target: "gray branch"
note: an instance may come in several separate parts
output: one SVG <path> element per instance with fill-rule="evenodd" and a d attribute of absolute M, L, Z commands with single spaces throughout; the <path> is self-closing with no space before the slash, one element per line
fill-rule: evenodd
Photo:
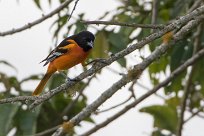
<path fill-rule="evenodd" d="M 96 99 L 93 103 L 89 105 L 85 108 L 78 114 L 70 120 L 67 122 L 67 126 L 74 126 L 78 124 L 85 118 L 89 116 L 103 103 L 109 98 L 116 92 L 121 88 L 131 81 L 136 79 L 139 78 L 140 74 L 154 61 L 160 56 L 166 52 L 170 46 L 167 45 L 167 44 L 163 44 L 157 48 L 153 51 L 151 55 L 150 55 L 146 58 L 141 63 L 137 65 L 125 75 L 118 81 L 115 83 L 108 89 L 103 93 L 102 92 L 101 96 Z M 182 66 L 175 70 L 176 71 L 172 73 L 169 78 L 157 86 L 150 92 L 149 92 L 141 97 L 136 101 L 136 105 L 139 102 L 143 101 L 144 99 L 148 97 L 154 93 L 158 90 L 165 85 L 167 85 L 177 74 L 181 72 L 187 67 L 193 63 L 204 54 L 204 49 L 199 52 L 192 58 L 185 62 Z M 67 131 L 62 127 L 61 127 L 52 135 L 57 136 L 64 134 Z M 168 26 L 170 27 L 166 26 L 170 29 L 171 28 L 170 26 L 175 26 L 172 24 L 177 24 L 179 23 L 181 26 L 180 21 L 182 20 L 186 20 L 191 21 L 189 20 L 184 16 L 179 19 Z M 178 32 L 184 31 L 182 34 L 184 35 L 189 32 L 182 29 Z M 177 40 L 175 38 L 172 43 L 169 45 L 173 45 Z M 196 12 L 201 10 L 199 9 L 198 11 L 197 9 L 191 13 Z M 202 10 L 204 10 L 204 6 L 202 6 Z M 191 25 L 191 29 L 195 26 Z M 177 27 L 172 27 L 175 29 L 177 29 Z M 125 110 L 120 113 L 126 112 Z M 179 22 L 176 21 L 180 20 Z M 140 42 L 137 43 L 141 43 L 141 40 Z M 132 46 L 128 47 L 131 48 L 131 47 Z M 132 107 L 130 106 L 129 106 L 130 108 Z M 177 36 L 179 35 L 174 35 Z"/>
<path fill-rule="evenodd" d="M 4 32 L 0 32 L 0 36 L 3 36 L 12 35 L 12 34 L 20 32 L 30 28 L 44 21 L 49 18 L 58 13 L 69 5 L 73 0 L 67 0 L 54 10 L 48 14 L 46 15 L 44 15 L 40 18 L 30 23 L 27 23 L 27 24 L 23 26 L 18 28 L 14 28 L 10 30 Z"/>
<path fill-rule="evenodd" d="M 141 28 L 145 28 L 156 29 L 160 29 L 164 28 L 165 25 L 159 24 L 158 25 L 154 24 L 139 24 L 131 23 L 133 24 L 127 23 L 125 23 L 113 21 L 81 21 L 82 23 L 88 25 L 92 24 L 99 25 L 110 25 L 123 26 L 128 27 Z"/>
<path fill-rule="evenodd" d="M 95 65 L 94 65 L 88 70 L 82 73 L 78 76 L 75 78 L 79 81 L 82 80 L 87 77 L 92 75 L 104 67 L 123 57 L 136 50 L 141 48 L 145 45 L 164 35 L 166 33 L 175 29 L 178 29 L 178 26 L 181 26 L 185 24 L 193 19 L 197 22 L 201 21 L 199 20 L 197 20 L 196 16 L 198 16 L 204 13 L 204 6 L 201 6 L 192 12 L 186 15 L 181 17 L 170 24 L 164 27 L 164 29 L 158 31 L 148 36 L 141 40 L 137 43 L 132 45 L 121 51 L 117 53 L 110 58 L 104 61 L 104 63 L 98 63 Z M 66 90 L 77 83 L 78 82 L 69 82 L 64 84 L 63 84 L 55 89 L 48 92 L 42 95 L 43 99 L 36 100 L 33 104 L 30 105 L 30 109 L 31 109 L 54 96 L 56 94 L 64 90 Z M 177 37 L 179 37 L 178 35 Z"/>
<path fill-rule="evenodd" d="M 97 125 L 93 128 L 83 134 L 83 136 L 87 136 L 95 132 L 101 128 L 104 127 L 128 111 L 132 108 L 133 108 L 140 103 L 145 99 L 147 98 L 158 91 L 160 89 L 165 86 L 169 83 L 176 77 L 181 73 L 189 66 L 193 64 L 199 59 L 204 56 L 204 49 L 202 49 L 195 55 L 189 59 L 183 64 L 177 68 L 177 69 L 173 71 L 169 77 L 168 77 L 163 81 L 152 89 L 150 90 L 145 94 L 130 104 L 129 104 L 124 108 L 118 112 L 114 115 L 110 117 L 105 121 Z"/>
<path fill-rule="evenodd" d="M 199 20 L 195 17 L 203 14 L 204 10 L 204 6 L 199 7 L 199 8 L 188 14 L 179 18 L 170 24 L 164 27 L 164 29 L 158 31 L 148 36 L 141 40 L 137 43 L 132 45 L 121 51 L 117 53 L 110 58 L 104 61 L 104 63 L 98 63 L 95 65 L 94 65 L 88 70 L 82 73 L 78 76 L 75 78 L 79 81 L 75 82 L 69 82 L 65 83 L 58 87 L 48 92 L 47 92 L 40 96 L 36 99 L 38 97 L 30 96 L 28 97 L 22 96 L 11 98 L 9 98 L 0 100 L 0 104 L 3 103 L 8 103 L 16 101 L 30 100 L 34 100 L 34 101 L 30 106 L 29 108 L 31 109 L 35 107 L 45 101 L 49 99 L 60 92 L 64 90 L 68 90 L 69 88 L 73 86 L 81 80 L 82 80 L 87 77 L 92 75 L 104 67 L 111 64 L 113 62 L 138 49 L 142 48 L 145 45 L 162 36 L 166 33 L 173 30 L 178 28 L 178 25 L 181 26 L 194 19 L 195 22 L 199 22 L 201 20 Z M 174 37 L 178 37 L 180 36 L 176 36 Z M 10 100 L 8 101 L 7 99 L 8 99 Z"/>

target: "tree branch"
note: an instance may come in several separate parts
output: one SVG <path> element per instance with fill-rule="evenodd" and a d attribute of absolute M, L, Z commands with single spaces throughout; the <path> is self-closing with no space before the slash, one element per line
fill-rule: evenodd
<path fill-rule="evenodd" d="M 18 97 L 14 97 L 3 99 L 0 100 L 0 104 L 11 103 L 20 102 L 23 101 L 21 102 L 29 101 L 27 102 L 32 101 L 34 101 L 38 99 L 41 99 L 41 96 L 16 96 Z"/>
<path fill-rule="evenodd" d="M 171 73 L 172 74 L 163 81 L 145 94 L 143 95 L 139 98 L 130 104 L 128 105 L 124 108 L 111 117 L 110 117 L 105 121 L 97 125 L 88 131 L 81 135 L 82 136 L 88 136 L 93 133 L 109 124 L 109 123 L 113 121 L 128 111 L 132 108 L 133 108 L 140 103 L 145 99 L 147 98 L 158 91 L 158 90 L 167 85 L 176 77 L 181 73 L 189 66 L 193 64 L 199 59 L 204 56 L 204 49 L 203 49 L 198 52 L 198 53 L 193 56 Z"/>
<path fill-rule="evenodd" d="M 121 79 L 115 83 L 108 89 L 103 93 L 102 92 L 101 96 L 96 99 L 93 103 L 89 105 L 85 108 L 78 114 L 70 120 L 71 121 L 66 122 L 67 126 L 72 126 L 72 127 L 80 123 L 83 119 L 87 117 L 94 111 L 103 103 L 115 93 L 122 87 L 133 80 L 137 79 L 143 71 L 145 69 L 156 59 L 161 55 L 166 52 L 166 50 L 170 47 L 165 44 L 162 44 L 162 46 L 158 47 L 154 52 L 145 59 L 144 60 L 144 61 L 137 65 L 136 64 L 132 70 L 129 70 L 128 74 L 123 75 Z M 58 136 L 63 134 L 66 132 L 65 127 L 64 129 L 62 125 L 53 135 L 56 136 Z"/>
<path fill-rule="evenodd" d="M 81 21 L 82 23 L 88 25 L 92 24 L 99 25 L 110 25 L 123 26 L 130 27 L 139 28 L 143 28 L 158 29 L 163 29 L 165 25 L 159 24 L 161 25 L 149 24 L 140 24 L 130 23 L 132 24 L 128 23 L 125 23 L 113 21 Z"/>
<path fill-rule="evenodd" d="M 198 115 L 202 110 L 203 112 L 204 107 L 203 106 L 199 108 L 196 112 L 192 113 L 192 115 L 187 119 L 183 122 L 184 124 L 188 122 L 190 120 L 195 116 Z"/>
<path fill-rule="evenodd" d="M 123 76 L 120 80 L 115 83 L 107 90 L 97 99 L 91 104 L 89 105 L 82 111 L 70 120 L 71 121 L 66 122 L 67 127 L 68 126 L 72 126 L 72 127 L 80 123 L 83 119 L 87 117 L 94 111 L 103 103 L 109 98 L 123 86 L 130 82 L 134 79 L 139 77 L 143 70 L 147 68 L 153 61 L 166 52 L 169 47 L 165 44 L 162 44 L 162 45 L 154 50 L 151 55 L 150 55 L 139 64 L 135 66 L 134 67 L 132 70 L 130 70 L 128 74 L 124 75 Z M 64 134 L 66 132 L 65 128 L 61 127 L 52 135 L 57 136 Z M 159 88 L 157 90 L 153 90 L 156 92 L 161 86 L 165 85 L 172 80 L 175 75 L 176 77 L 175 73 L 172 73 L 168 80 L 164 82 L 159 86 L 156 86 Z M 204 50 L 203 49 L 201 53 L 200 51 L 194 59 L 193 57 L 193 60 L 198 58 L 204 54 Z M 185 65 L 183 66 L 185 69 L 188 65 L 192 64 L 192 62 L 186 61 Z M 147 97 L 151 95 L 152 94 L 147 93 L 145 96 L 140 98 L 142 99 L 141 101 L 145 99 Z M 174 40 L 171 44 L 171 45 L 175 43 L 178 40 Z M 184 31 L 187 33 L 188 33 L 188 31 Z M 179 69 L 178 69 L 179 72 L 181 70 Z M 182 68 L 181 69 L 183 70 Z"/>
<path fill-rule="evenodd" d="M 79 1 L 80 0 L 76 0 L 75 4 L 71 13 L 69 17 L 68 18 L 67 22 L 70 20 L 73 14 L 74 10 L 75 10 L 77 5 Z"/>
<path fill-rule="evenodd" d="M 23 26 L 18 28 L 14 28 L 10 30 L 4 32 L 0 32 L 0 36 L 3 36 L 12 35 L 12 34 L 20 32 L 30 28 L 42 22 L 51 17 L 59 12 L 63 9 L 67 7 L 73 0 L 67 0 L 54 10 L 48 14 L 46 15 L 44 15 L 40 18 L 30 23 L 27 23 L 27 24 Z"/>
<path fill-rule="evenodd" d="M 76 80 L 80 81 L 87 77 L 92 75 L 99 70 L 117 60 L 134 51 L 134 50 L 142 48 L 143 46 L 160 37 L 166 33 L 173 30 L 178 28 L 178 25 L 183 25 L 193 19 L 194 19 L 195 22 L 199 22 L 202 20 L 198 20 L 196 17 L 203 13 L 204 13 L 204 6 L 201 6 L 192 12 L 186 15 L 181 17 L 170 24 L 164 27 L 165 28 L 146 37 L 137 43 L 132 45 L 121 51 L 117 53 L 110 58 L 104 61 L 104 63 L 97 63 L 97 64 L 92 66 L 91 68 L 86 71 L 82 73 L 78 76 L 77 75 Z M 77 83 L 78 82 L 70 82 L 63 84 L 55 89 L 53 89 L 53 90 L 43 94 L 44 99 L 38 100 L 37 100 L 33 103 L 30 105 L 30 109 L 31 109 L 45 101 L 52 97 L 58 93 L 64 90 L 66 90 Z M 179 37 L 177 34 L 177 38 L 179 38 Z"/>
<path fill-rule="evenodd" d="M 196 16 L 198 16 L 204 12 L 204 6 L 201 6 L 201 7 L 186 15 L 181 17 L 174 21 L 170 24 L 164 27 L 164 29 L 160 30 L 159 31 L 152 34 L 139 41 L 138 43 L 134 44 L 119 52 L 114 55 L 110 58 L 104 61 L 104 63 L 98 63 L 95 65 L 94 65 L 88 70 L 82 73 L 74 79 L 78 80 L 76 81 L 78 82 L 73 82 L 73 81 L 65 83 L 54 89 L 48 92 L 44 93 L 40 96 L 39 97 L 35 97 L 35 101 L 29 106 L 29 109 L 31 109 L 35 107 L 45 101 L 49 99 L 60 92 L 68 89 L 72 86 L 73 86 L 80 81 L 87 77 L 92 75 L 99 70 L 117 60 L 134 51 L 134 50 L 142 48 L 145 45 L 160 37 L 166 33 L 173 30 L 178 28 L 178 25 L 183 25 L 193 19 L 197 22 L 201 20 L 197 20 Z M 24 97 L 22 96 L 17 97 L 23 99 Z M 5 99 L 1 100 L 0 99 L 0 103 L 3 101 L 5 101 Z M 15 97 L 14 96 L 14 100 L 17 101 Z M 6 103 L 10 103 L 12 101 L 10 101 Z M 40 98 L 41 99 L 36 99 L 36 98 Z M 29 96 L 32 97 L 34 96 Z"/>

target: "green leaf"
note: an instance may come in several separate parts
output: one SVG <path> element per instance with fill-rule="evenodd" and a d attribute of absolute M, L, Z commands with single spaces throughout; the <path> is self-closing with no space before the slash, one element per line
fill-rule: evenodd
<path fill-rule="evenodd" d="M 117 53 L 117 52 L 122 50 L 122 49 L 126 48 L 127 45 L 126 44 L 124 39 L 126 38 L 121 35 L 123 34 L 110 32 L 108 36 L 108 38 L 112 46 L 111 50 L 112 50 L 113 53 Z"/>
<path fill-rule="evenodd" d="M 180 90 L 184 89 L 183 88 L 182 84 L 182 80 L 185 76 L 187 72 L 185 71 L 173 79 L 171 83 L 169 83 L 171 84 L 166 87 L 165 88 L 165 93 L 168 94 L 174 92 L 177 94 L 179 91 Z"/>
<path fill-rule="evenodd" d="M 165 102 L 167 105 L 172 107 L 175 108 L 180 105 L 180 101 L 179 97 L 175 96 L 176 97 L 172 97 L 170 98 L 165 100 Z"/>
<path fill-rule="evenodd" d="M 34 0 L 35 3 L 38 8 L 41 9 L 40 0 Z"/>
<path fill-rule="evenodd" d="M 16 71 L 18 70 L 11 64 L 6 61 L 2 60 L 0 60 L 0 63 L 2 63 L 12 68 Z"/>
<path fill-rule="evenodd" d="M 162 20 L 165 22 L 169 21 L 170 18 L 169 13 L 170 10 L 168 9 L 163 9 L 159 12 L 159 16 L 161 16 Z"/>
<path fill-rule="evenodd" d="M 169 61 L 168 62 L 167 56 L 162 56 L 159 58 L 149 66 L 149 72 L 152 73 L 159 73 L 163 71 L 165 74 L 165 71 Z"/>
<path fill-rule="evenodd" d="M 4 105 L 0 105 L 0 135 L 2 136 L 6 136 L 8 133 L 13 127 L 12 125 L 14 117 L 18 109 L 18 105 L 16 104 L 2 104 Z"/>
<path fill-rule="evenodd" d="M 81 22 L 82 19 L 83 21 L 84 13 L 83 13 L 79 15 L 78 14 L 79 18 L 75 24 L 76 28 L 74 32 L 75 34 L 81 32 L 81 31 L 86 30 L 86 26 L 82 23 Z"/>
<path fill-rule="evenodd" d="M 56 29 L 54 31 L 53 38 L 57 38 L 59 36 L 59 32 L 66 26 L 68 16 L 66 15 L 68 14 L 60 15 L 62 14 L 57 14 L 58 16 L 58 18 L 51 24 L 50 29 L 52 28 Z M 56 27 L 57 28 L 54 27 L 55 25 Z"/>
<path fill-rule="evenodd" d="M 192 82 L 197 84 L 193 84 L 196 86 L 196 85 L 200 85 L 201 87 L 199 91 L 201 92 L 204 97 L 204 88 L 203 90 L 204 86 L 204 83 L 203 76 L 200 75 L 204 75 L 204 68 L 203 70 L 204 64 L 204 60 L 202 59 L 201 59 L 194 65 L 195 69 L 193 75 Z"/>
<path fill-rule="evenodd" d="M 170 68 L 172 72 L 174 70 L 179 66 L 191 56 L 192 56 L 192 52 L 193 50 L 192 48 L 193 46 L 189 44 L 190 43 L 186 40 L 184 40 L 182 41 L 177 43 L 174 47 L 172 52 L 171 57 Z"/>
<path fill-rule="evenodd" d="M 40 106 L 38 106 L 38 107 L 33 110 L 35 111 L 23 110 L 21 107 L 15 117 L 15 121 L 17 128 L 18 131 L 17 131 L 16 135 L 32 135 L 36 133 L 37 120 L 40 110 Z"/>
<path fill-rule="evenodd" d="M 128 44 L 126 40 L 125 39 L 125 38 L 122 34 L 118 33 L 109 32 L 108 35 L 108 37 L 110 45 L 110 51 L 114 54 L 126 48 L 127 44 Z M 122 67 L 126 67 L 126 60 L 124 59 L 121 61 L 120 59 L 118 62 Z"/>
<path fill-rule="evenodd" d="M 48 83 L 47 84 L 48 89 L 49 87 L 49 90 L 53 89 L 59 86 L 60 85 L 65 82 L 66 78 L 61 74 L 59 73 L 55 73 L 57 74 L 53 74 L 51 78 L 50 78 Z"/>
<path fill-rule="evenodd" d="M 159 105 L 152 105 L 154 106 L 145 107 L 141 109 L 140 108 L 140 112 L 145 112 L 151 114 L 154 118 L 154 126 L 160 129 L 164 129 L 168 130 L 173 133 L 177 132 L 176 131 L 177 122 L 178 120 L 177 115 L 176 108 L 174 108 L 164 105 L 165 106 Z"/>
<path fill-rule="evenodd" d="M 82 23 L 78 21 L 76 23 L 76 28 L 74 33 L 76 34 L 86 29 L 83 23 Z"/>
<path fill-rule="evenodd" d="M 19 86 L 19 82 L 17 78 L 18 77 L 13 76 L 9 78 L 9 83 L 10 81 L 11 86 L 16 87 L 18 88 Z"/>
<path fill-rule="evenodd" d="M 107 58 L 108 56 L 107 52 L 109 51 L 109 44 L 107 40 L 107 33 L 106 35 L 105 31 L 100 31 L 95 35 L 96 37 L 96 39 L 95 39 L 93 51 L 91 52 L 91 56 L 93 59 L 98 58 Z"/>

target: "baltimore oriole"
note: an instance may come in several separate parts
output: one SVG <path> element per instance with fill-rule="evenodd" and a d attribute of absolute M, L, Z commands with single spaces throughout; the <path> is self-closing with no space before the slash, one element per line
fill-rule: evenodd
<path fill-rule="evenodd" d="M 45 60 L 45 64 L 43 66 L 47 65 L 49 62 L 49 65 L 46 73 L 34 91 L 32 95 L 39 95 L 42 91 L 47 82 L 51 76 L 53 74 L 57 71 L 64 70 L 68 69 L 80 63 L 84 66 L 85 64 L 84 62 L 93 46 L 95 38 L 93 34 L 91 32 L 87 31 L 83 31 L 79 33 L 66 38 L 53 50 L 51 52 L 45 59 L 40 62 L 44 62 Z"/>

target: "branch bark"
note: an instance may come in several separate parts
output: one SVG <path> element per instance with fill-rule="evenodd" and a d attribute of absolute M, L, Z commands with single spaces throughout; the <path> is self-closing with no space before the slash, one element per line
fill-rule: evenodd
<path fill-rule="evenodd" d="M 128 27 L 141 28 L 145 28 L 156 29 L 160 29 L 164 28 L 165 25 L 159 24 L 160 25 L 150 24 L 139 24 L 131 23 L 133 24 L 127 23 L 125 23 L 113 21 L 81 21 L 82 23 L 88 25 L 92 24 L 99 25 L 109 25 L 124 26 Z"/>

